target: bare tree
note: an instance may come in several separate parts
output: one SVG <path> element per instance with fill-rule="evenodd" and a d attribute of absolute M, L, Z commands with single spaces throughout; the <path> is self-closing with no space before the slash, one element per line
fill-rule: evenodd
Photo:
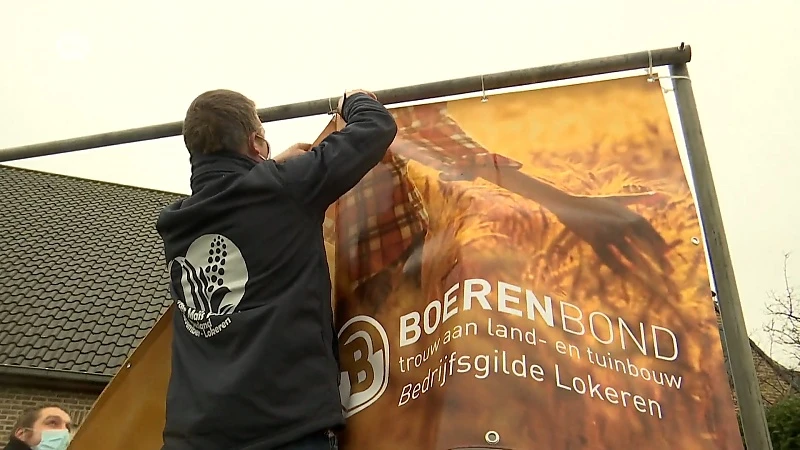
<path fill-rule="evenodd" d="M 771 292 L 766 307 L 767 312 L 771 317 L 770 322 L 765 326 L 765 330 L 769 333 L 771 342 L 776 343 L 786 348 L 795 365 L 800 362 L 800 296 L 796 291 L 796 287 L 791 284 L 789 275 L 788 264 L 790 254 L 786 253 L 784 257 L 784 283 L 785 287 L 783 292 Z"/>

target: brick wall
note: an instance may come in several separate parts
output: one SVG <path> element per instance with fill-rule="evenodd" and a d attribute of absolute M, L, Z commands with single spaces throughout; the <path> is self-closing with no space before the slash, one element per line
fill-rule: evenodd
<path fill-rule="evenodd" d="M 6 385 L 0 385 L 0 442 L 5 442 L 20 413 L 27 408 L 44 404 L 53 404 L 61 407 L 70 414 L 75 424 L 79 426 L 92 406 L 98 395 L 94 394 L 63 390 L 18 387 Z"/>

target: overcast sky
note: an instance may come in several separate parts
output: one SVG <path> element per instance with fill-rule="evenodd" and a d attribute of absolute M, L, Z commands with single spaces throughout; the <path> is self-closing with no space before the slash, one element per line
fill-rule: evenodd
<path fill-rule="evenodd" d="M 4 2 L 0 8 L 0 119 L 4 125 L 0 140 L 2 148 L 181 120 L 190 100 L 207 89 L 226 88 L 241 91 L 264 107 L 339 95 L 346 88 L 380 89 L 672 46 L 684 41 L 693 46 L 693 61 L 689 66 L 750 334 L 769 353 L 771 346 L 762 328 L 766 320 L 764 304 L 770 290 L 783 290 L 783 253 L 800 250 L 800 217 L 797 206 L 800 127 L 800 94 L 797 87 L 800 1 L 697 0 L 660 2 L 627 0 L 538 2 L 528 1 L 407 0 L 402 2 L 350 1 L 250 1 L 200 2 L 187 0 L 120 2 L 93 0 L 39 0 L 27 2 Z M 181 193 L 188 193 L 188 156 L 179 137 L 150 142 L 14 162 L 15 166 Z M 329 118 L 321 116 L 269 124 L 265 127 L 274 146 L 283 148 L 297 141 L 312 141 Z M 800 254 L 790 262 L 790 274 L 800 278 Z M 773 348 L 776 358 L 788 363 L 783 353 Z"/>

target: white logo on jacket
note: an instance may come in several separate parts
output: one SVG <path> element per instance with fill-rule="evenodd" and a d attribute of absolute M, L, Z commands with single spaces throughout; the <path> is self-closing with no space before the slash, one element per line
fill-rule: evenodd
<path fill-rule="evenodd" d="M 217 234 L 207 234 L 198 238 L 189 246 L 185 257 L 175 257 L 169 264 L 171 287 L 178 309 L 183 316 L 186 329 L 195 336 L 209 338 L 218 334 L 231 323 L 230 315 L 236 310 L 245 293 L 245 287 L 249 277 L 246 264 L 238 247 L 227 237 Z"/>

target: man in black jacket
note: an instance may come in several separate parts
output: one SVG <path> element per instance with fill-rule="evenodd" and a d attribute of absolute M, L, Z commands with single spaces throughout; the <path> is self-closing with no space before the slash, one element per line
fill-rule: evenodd
<path fill-rule="evenodd" d="M 335 449 L 334 431 L 344 425 L 339 390 L 338 346 L 330 302 L 331 288 L 322 232 L 325 209 L 360 181 L 384 156 L 398 129 L 392 116 L 369 91 L 352 91 L 340 99 L 339 112 L 348 125 L 324 139 L 317 147 L 299 143 L 287 151 L 288 158 L 269 159 L 270 149 L 253 102 L 237 92 L 220 90 L 203 93 L 189 106 L 183 126 L 184 141 L 190 153 L 192 195 L 163 209 L 156 226 L 163 239 L 170 277 L 170 290 L 176 305 L 171 369 L 163 450 L 277 449 Z"/>
<path fill-rule="evenodd" d="M 46 405 L 30 408 L 23 411 L 12 429 L 8 442 L 2 450 L 66 450 L 71 440 L 72 422 L 71 418 L 62 408 L 52 405 Z"/>

